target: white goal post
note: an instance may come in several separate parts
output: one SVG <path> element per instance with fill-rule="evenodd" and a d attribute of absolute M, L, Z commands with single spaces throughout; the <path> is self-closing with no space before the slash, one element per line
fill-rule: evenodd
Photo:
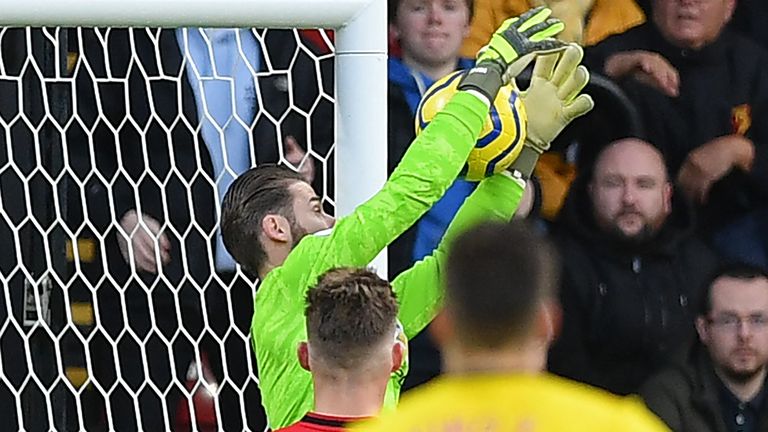
<path fill-rule="evenodd" d="M 246 404 L 256 378 L 250 352 L 242 355 L 243 372 L 224 361 L 215 372 L 208 369 L 202 342 L 221 345 L 220 356 L 249 351 L 248 334 L 233 324 L 219 328 L 221 321 L 210 321 L 211 301 L 206 290 L 213 286 L 228 297 L 236 281 L 251 282 L 243 272 L 236 272 L 233 279 L 223 278 L 212 258 L 215 233 L 194 219 L 197 209 L 190 193 L 181 198 L 189 227 L 178 227 L 174 222 L 160 221 L 162 231 L 173 235 L 182 272 L 179 278 L 159 270 L 151 278 L 123 260 L 115 240 L 120 222 L 114 195 L 119 176 L 123 176 L 135 195 L 136 211 L 141 215 L 139 188 L 149 181 L 163 200 L 162 211 L 169 214 L 169 183 L 191 191 L 198 180 L 216 193 L 217 177 L 202 173 L 191 179 L 174 164 L 173 129 L 180 127 L 200 141 L 202 125 L 190 125 L 178 94 L 176 123 L 150 126 L 158 108 L 152 105 L 145 125 L 131 110 L 132 97 L 128 74 L 110 80 L 111 29 L 130 29 L 124 42 L 134 43 L 134 33 L 144 32 L 152 61 L 162 65 L 160 30 L 183 28 L 249 29 L 264 50 L 266 29 L 291 29 L 296 36 L 296 51 L 305 54 L 310 51 L 299 39 L 299 29 L 332 29 L 331 54 L 309 54 L 319 77 L 323 61 L 333 62 L 333 95 L 321 92 L 311 109 L 301 107 L 299 115 L 310 130 L 315 108 L 326 101 L 334 106 L 333 144 L 327 155 L 318 155 L 306 141 L 305 159 L 313 157 L 324 165 L 322 181 L 337 216 L 344 216 L 379 190 L 387 178 L 387 0 L 0 0 L 0 248 L 0 365 L 0 415 L 10 430 L 88 430 L 88 419 L 98 419 L 107 429 L 118 428 L 110 405 L 115 394 L 133 406 L 137 428 L 142 430 L 143 393 L 156 398 L 167 428 L 175 419 L 188 418 L 190 430 L 252 430 L 249 410 L 261 408 Z M 151 351 L 167 351 L 172 376 L 179 349 L 190 351 L 188 382 L 162 388 L 155 380 Z M 187 86 L 183 64 L 179 76 L 147 73 L 135 50 L 126 54 L 128 70 L 146 80 L 141 96 L 151 102 L 155 85 Z M 227 428 L 217 398 L 214 419 L 206 419 L 205 403 L 195 399 L 224 391 L 235 393 L 242 421 Z M 170 174 L 155 173 L 149 161 L 150 134 L 158 132 L 171 163 Z M 123 129 L 135 132 L 142 171 L 138 176 L 122 163 L 133 155 L 122 148 Z M 188 255 L 190 236 L 206 244 L 206 280 L 197 280 L 195 262 Z M 125 302 L 137 294 L 146 302 L 148 330 L 129 322 L 132 312 Z M 140 365 L 137 378 L 123 371 L 122 350 L 132 351 Z M 186 327 L 190 291 L 202 313 L 190 320 L 202 327 L 199 334 Z M 154 315 L 161 300 L 177 306 L 177 310 L 165 309 L 176 327 L 164 332 L 165 317 Z M 116 107 L 102 108 L 101 88 L 119 88 Z M 254 83 L 270 73 L 291 75 L 298 53 L 288 67 L 253 74 Z M 101 59 L 87 57 L 82 49 L 87 30 L 94 45 Z M 114 138 L 115 153 L 106 163 L 98 153 L 114 143 L 98 140 L 105 135 Z M 186 402 L 183 413 L 164 398 L 176 390 Z M 380 274 L 387 275 L 386 253 L 381 253 L 372 264 Z M 230 298 L 221 312 L 223 320 L 237 316 Z M 103 316 L 104 304 L 117 305 L 115 317 Z M 198 172 L 212 164 L 196 154 Z M 111 176 L 101 164 L 116 163 L 118 173 Z M 72 358 L 82 359 L 81 371 L 68 368 Z M 79 109 L 93 99 L 92 113 L 84 114 Z M 255 140 L 251 134 L 251 163 L 256 163 Z M 78 84 L 93 90 L 85 96 L 78 94 Z M 119 277 L 111 273 L 117 261 L 123 267 Z M 91 243 L 80 243 L 83 234 L 93 235 Z M 277 126 L 284 118 L 264 116 Z M 20 50 L 4 58 L 15 42 Z M 91 193 L 99 196 L 95 204 L 87 202 Z M 109 115 L 126 118 L 118 125 Z M 107 375 L 111 381 L 102 381 L 95 374 Z M 173 285 L 177 279 L 183 280 L 183 289 Z M 276 153 L 285 162 L 284 148 Z M 282 136 L 274 146 L 286 145 Z M 117 108 L 118 114 L 102 113 Z"/>

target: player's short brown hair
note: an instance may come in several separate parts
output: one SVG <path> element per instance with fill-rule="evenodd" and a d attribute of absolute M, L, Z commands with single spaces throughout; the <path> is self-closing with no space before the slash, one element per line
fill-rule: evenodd
<path fill-rule="evenodd" d="M 554 249 L 546 240 L 537 234 L 523 220 L 510 223 L 487 222 L 470 229 L 459 236 L 451 246 L 446 265 L 446 304 L 454 318 L 458 336 L 463 342 L 484 348 L 498 348 L 515 341 L 528 332 L 540 301 L 554 296 L 556 291 L 558 267 Z"/>
<path fill-rule="evenodd" d="M 390 284 L 368 269 L 360 268 L 339 268 L 330 270 L 320 277 L 318 283 L 307 293 L 306 319 L 309 343 L 314 355 L 318 355 L 326 362 L 336 368 L 351 369 L 356 368 L 369 357 L 386 340 L 395 341 L 395 334 L 398 305 Z"/>

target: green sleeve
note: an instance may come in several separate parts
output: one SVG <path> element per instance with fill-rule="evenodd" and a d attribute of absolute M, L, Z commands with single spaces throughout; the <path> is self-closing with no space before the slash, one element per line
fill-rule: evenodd
<path fill-rule="evenodd" d="M 338 220 L 332 229 L 306 236 L 291 252 L 282 265 L 272 270 L 261 283 L 255 299 L 254 312 L 251 328 L 252 340 L 259 367 L 260 388 L 270 427 L 277 428 L 286 426 L 296 421 L 312 407 L 311 375 L 300 367 L 296 358 L 296 345 L 306 338 L 304 312 L 306 292 L 325 271 L 341 266 L 360 267 L 368 265 L 380 251 L 409 227 L 440 198 L 458 175 L 475 143 L 488 110 L 487 105 L 474 95 L 459 91 L 411 145 L 396 170 L 380 191 L 350 214 Z"/>
<path fill-rule="evenodd" d="M 438 247 L 432 254 L 401 274 L 391 283 L 398 298 L 400 306 L 399 318 L 407 337 L 412 338 L 422 330 L 434 317 L 441 305 L 442 293 L 441 273 L 448 247 L 456 236 L 481 221 L 490 220 L 509 220 L 517 209 L 522 197 L 526 182 L 503 172 L 483 180 L 463 204 L 452 221 Z"/>

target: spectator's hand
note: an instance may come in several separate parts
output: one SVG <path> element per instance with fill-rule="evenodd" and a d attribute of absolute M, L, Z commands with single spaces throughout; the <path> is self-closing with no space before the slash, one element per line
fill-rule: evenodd
<path fill-rule="evenodd" d="M 679 93 L 680 80 L 678 71 L 664 57 L 657 53 L 646 51 L 628 51 L 614 54 L 607 59 L 604 67 L 606 75 L 615 80 L 631 77 L 638 81 L 656 89 L 666 95 L 672 97 L 677 97 Z"/>
<path fill-rule="evenodd" d="M 751 141 L 740 135 L 728 135 L 714 139 L 690 152 L 679 170 L 677 181 L 683 193 L 696 203 L 702 204 L 706 203 L 711 186 L 730 172 L 733 168 L 738 167 L 748 171 L 754 155 L 754 149 Z"/>
<path fill-rule="evenodd" d="M 500 86 L 507 84 L 522 71 L 533 58 L 537 54 L 559 51 L 565 48 L 566 44 L 553 38 L 564 29 L 564 25 L 558 19 L 548 19 L 551 13 L 551 9 L 540 7 L 528 11 L 520 16 L 506 19 L 492 36 L 489 42 L 478 52 L 476 66 L 469 71 L 462 79 L 458 86 L 461 90 L 472 89 L 484 94 L 489 101 L 493 100 Z"/>
<path fill-rule="evenodd" d="M 556 53 L 539 56 L 536 61 L 529 88 L 521 94 L 528 118 L 526 145 L 540 154 L 549 149 L 550 144 L 571 121 L 589 112 L 595 105 L 589 94 L 579 94 L 589 81 L 589 71 L 580 63 L 583 57 L 583 50 L 578 44 L 571 44 L 560 54 Z"/>
<path fill-rule="evenodd" d="M 133 262 L 138 269 L 146 272 L 157 273 L 157 263 L 156 258 L 158 250 L 155 246 L 159 246 L 159 255 L 162 263 L 167 264 L 170 260 L 170 243 L 166 235 L 160 232 L 160 222 L 145 214 L 140 217 L 135 210 L 129 210 L 120 221 L 122 232 L 117 233 L 118 244 L 122 255 L 126 262 L 130 262 L 131 249 L 133 253 Z M 127 240 L 130 239 L 130 246 Z"/>
<path fill-rule="evenodd" d="M 289 135 L 284 139 L 284 158 L 289 164 L 291 168 L 295 170 L 304 178 L 306 182 L 311 184 L 314 180 L 315 172 L 314 160 L 311 156 L 307 156 L 307 154 L 304 150 L 298 143 L 294 137 Z"/>

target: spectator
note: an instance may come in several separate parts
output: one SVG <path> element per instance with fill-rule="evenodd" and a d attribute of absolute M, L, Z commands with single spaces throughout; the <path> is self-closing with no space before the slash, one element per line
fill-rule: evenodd
<path fill-rule="evenodd" d="M 735 6 L 735 0 L 708 0 L 704 1 L 656 0 L 653 4 L 652 21 L 606 40 L 587 52 L 591 66 L 621 83 L 640 111 L 650 141 L 660 148 L 666 157 L 670 172 L 684 194 L 696 204 L 701 227 L 719 251 L 730 258 L 768 265 L 768 154 L 765 119 L 768 102 L 768 51 L 726 27 Z"/>
<path fill-rule="evenodd" d="M 293 134 L 306 138 L 308 134 L 291 121 L 286 122 L 289 126 L 277 133 L 271 130 L 262 122 L 253 127 L 259 106 L 256 94 L 260 85 L 265 96 L 265 111 L 280 111 L 281 98 L 273 88 L 280 86 L 265 79 L 258 83 L 255 73 L 261 70 L 264 62 L 259 43 L 251 29 L 235 29 L 191 28 L 175 30 L 176 50 L 164 45 L 166 56 L 175 59 L 178 52 L 184 61 L 184 73 L 180 72 L 193 95 L 194 107 L 183 107 L 197 114 L 201 138 L 211 162 L 211 175 L 216 184 L 217 197 L 221 199 L 234 178 L 252 165 L 251 152 L 255 155 L 254 163 L 278 162 L 282 152 L 287 163 L 295 166 L 310 184 L 314 179 L 314 162 L 299 145 Z M 130 236 L 133 256 L 129 256 L 129 248 L 125 237 L 118 236 L 124 258 L 135 262 L 137 269 L 157 274 L 154 239 L 156 236 L 159 249 L 157 253 L 163 262 L 168 264 L 170 260 L 170 245 L 167 234 L 160 230 L 161 223 L 148 212 L 138 215 L 130 198 L 119 196 L 130 209 L 124 212 L 120 225 Z M 295 52 L 286 39 L 293 38 L 293 32 L 273 32 L 264 37 L 270 49 L 266 54 L 272 68 L 289 68 L 285 56 Z M 216 269 L 222 272 L 234 272 L 234 264 L 217 235 L 215 254 Z M 316 101 L 305 101 L 307 89 L 302 89 L 302 98 L 297 98 L 296 105 L 310 105 Z M 295 62 L 307 69 L 295 68 L 308 77 L 310 72 L 301 57 Z M 273 55 L 278 46 L 288 54 Z M 276 142 L 283 142 L 284 152 L 279 151 Z M 252 150 L 254 140 L 260 144 Z M 288 106 L 281 106 L 282 110 L 287 110 Z M 179 115 L 176 111 L 167 115 Z"/>
<path fill-rule="evenodd" d="M 717 260 L 703 243 L 692 237 L 693 223 L 690 213 L 680 200 L 674 199 L 661 154 L 649 144 L 634 137 L 613 142 L 598 155 L 592 173 L 586 172 L 577 181 L 561 216 L 562 223 L 557 234 L 561 253 L 564 258 L 561 297 L 564 317 L 563 333 L 553 348 L 550 365 L 552 372 L 621 394 L 634 393 L 645 379 L 677 354 L 675 350 L 693 338 L 693 314 L 690 307 L 698 298 L 698 288 Z"/>
<path fill-rule="evenodd" d="M 307 292 L 306 312 L 307 341 L 299 343 L 298 356 L 301 367 L 311 373 L 314 397 L 314 408 L 297 423 L 281 430 L 286 432 L 311 431 L 341 431 L 350 423 L 378 415 L 383 405 L 386 388 L 390 375 L 401 368 L 405 345 L 393 336 L 398 334 L 397 321 L 398 304 L 390 284 L 371 271 L 362 269 L 340 268 L 330 270 L 321 276 L 317 284 Z"/>
<path fill-rule="evenodd" d="M 766 368 L 768 364 L 768 274 L 761 268 L 745 264 L 730 264 L 720 269 L 709 284 L 696 323 L 699 338 L 686 362 L 664 371 L 651 379 L 644 385 L 641 394 L 649 408 L 659 416 L 674 432 L 701 432 L 732 431 L 755 432 L 768 430 L 768 409 L 766 393 Z"/>
<path fill-rule="evenodd" d="M 367 431 L 464 430 L 537 431 L 664 431 L 665 427 L 638 402 L 609 395 L 603 392 L 542 373 L 549 345 L 557 332 L 559 313 L 556 297 L 557 271 L 553 249 L 522 222 L 504 223 L 482 223 L 460 235 L 451 246 L 446 265 L 445 308 L 430 327 L 440 345 L 446 373 L 428 385 L 405 395 L 397 410 L 358 428 Z"/>

